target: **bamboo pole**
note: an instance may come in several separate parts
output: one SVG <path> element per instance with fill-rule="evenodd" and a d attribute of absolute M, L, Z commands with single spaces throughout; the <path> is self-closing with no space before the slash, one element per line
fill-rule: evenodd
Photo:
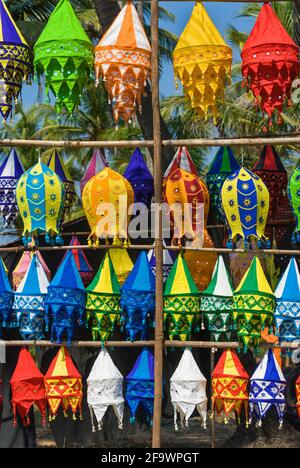
<path fill-rule="evenodd" d="M 154 371 L 154 408 L 153 419 L 152 448 L 156 449 L 161 447 L 161 422 L 163 387 L 163 352 L 164 344 L 163 321 L 163 251 L 162 218 L 162 210 L 156 210 L 155 245 L 156 267 L 156 300 L 155 323 L 155 345 L 154 352 L 155 356 Z M 162 202 L 162 162 L 161 153 L 162 149 L 161 144 L 160 109 L 159 86 L 159 33 L 158 29 L 159 17 L 159 11 L 158 0 L 151 0 L 151 17 L 152 61 L 152 97 L 153 119 L 154 157 L 154 177 L 155 199 L 156 206 L 160 206 Z"/>

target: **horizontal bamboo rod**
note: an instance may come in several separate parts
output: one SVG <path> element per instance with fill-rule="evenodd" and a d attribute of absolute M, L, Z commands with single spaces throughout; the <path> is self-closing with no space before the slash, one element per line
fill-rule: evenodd
<path fill-rule="evenodd" d="M 171 140 L 163 140 L 162 145 L 166 147 L 173 147 L 184 146 L 195 147 L 199 146 L 204 147 L 208 147 L 241 146 L 246 146 L 265 145 L 269 144 L 274 145 L 283 145 L 300 144 L 300 135 L 298 134 L 290 135 L 292 136 L 288 136 L 258 137 L 225 138 L 203 139 L 193 139 Z"/>

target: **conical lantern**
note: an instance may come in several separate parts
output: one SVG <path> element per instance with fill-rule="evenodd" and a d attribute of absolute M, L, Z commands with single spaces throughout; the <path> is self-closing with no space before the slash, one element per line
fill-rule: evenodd
<path fill-rule="evenodd" d="M 44 339 L 44 332 L 45 320 L 44 322 L 45 308 L 44 303 L 49 284 L 49 281 L 41 263 L 37 255 L 33 255 L 28 269 L 14 296 L 14 303 L 13 307 L 17 320 L 22 338 L 26 340 L 40 340 Z"/>
<path fill-rule="evenodd" d="M 286 341 L 291 342 L 300 338 L 300 276 L 296 260 L 292 258 L 279 283 L 275 291 L 276 304 L 275 315 L 277 334 L 281 341 Z"/>
<path fill-rule="evenodd" d="M 7 275 L 5 265 L 1 257 L 0 258 L 0 337 L 1 335 L 2 328 L 8 328 L 13 325 L 16 325 L 12 321 L 12 310 L 14 297 Z"/>
<path fill-rule="evenodd" d="M 94 276 L 94 272 L 92 267 L 89 262 L 85 254 L 83 249 L 79 248 L 75 248 L 71 250 L 75 260 L 77 268 L 83 283 L 84 287 L 88 286 L 92 280 Z M 79 241 L 76 235 L 73 235 L 70 242 L 70 246 L 79 247 L 80 245 Z M 67 251 L 64 257 L 66 257 Z"/>
<path fill-rule="evenodd" d="M 11 226 L 15 221 L 18 214 L 18 210 L 16 196 L 16 189 L 18 181 L 23 173 L 24 173 L 24 169 L 21 162 L 15 149 L 12 149 L 9 154 L 5 159 L 0 168 L 0 213 L 4 220 L 4 227 L 7 228 Z"/>
<path fill-rule="evenodd" d="M 286 406 L 285 398 L 286 380 L 272 350 L 270 348 L 264 356 L 250 380 L 249 402 L 250 406 L 250 424 L 254 415 L 259 421 L 259 426 L 262 427 L 262 421 L 268 411 L 273 407 L 275 407 L 280 424 L 280 428 L 282 427 L 283 423 L 284 414 Z"/>
<path fill-rule="evenodd" d="M 170 251 L 165 248 L 163 251 L 163 275 L 164 283 L 168 277 L 172 267 L 174 263 L 174 260 L 172 255 Z M 155 249 L 151 249 L 148 253 L 148 257 L 153 274 L 156 276 L 156 262 Z M 165 241 L 164 243 L 164 247 L 166 247 Z"/>
<path fill-rule="evenodd" d="M 296 394 L 297 402 L 296 407 L 299 420 L 300 418 L 300 376 L 299 376 L 296 382 Z"/>
<path fill-rule="evenodd" d="M 247 169 L 243 167 L 226 179 L 223 185 L 221 193 L 222 204 L 230 230 L 230 239 L 228 242 L 229 246 L 237 242 L 241 237 L 244 241 L 246 246 L 253 240 L 257 240 L 262 244 L 266 242 L 265 231 L 269 207 L 269 193 L 267 188 L 260 178 Z"/>
<path fill-rule="evenodd" d="M 182 426 L 185 422 L 185 426 L 188 427 L 188 421 L 196 408 L 202 419 L 204 429 L 206 429 L 207 409 L 207 402 L 206 387 L 207 381 L 200 370 L 194 358 L 192 353 L 189 349 L 185 349 L 181 359 L 177 368 L 170 380 L 171 384 L 170 392 L 171 394 L 171 400 L 174 411 L 174 420 L 175 430 L 178 430 L 177 419 L 177 413 L 179 413 Z"/>
<path fill-rule="evenodd" d="M 152 420 L 154 407 L 154 357 L 152 353 L 146 349 L 144 349 L 139 356 L 133 368 L 126 378 L 127 385 L 125 398 L 130 410 L 130 416 L 131 414 L 130 422 L 133 423 L 135 422 L 138 409 L 142 407 L 146 413 L 147 422 L 152 424 Z"/>
<path fill-rule="evenodd" d="M 181 252 L 175 261 L 165 285 L 164 296 L 164 317 L 165 327 L 171 340 L 177 339 L 188 341 L 196 323 L 200 320 L 200 302 L 199 291 L 192 277 Z"/>
<path fill-rule="evenodd" d="M 270 124 L 275 113 L 279 116 L 279 121 L 282 121 L 281 116 L 285 104 L 291 105 L 291 95 L 292 83 L 297 77 L 299 73 L 299 60 L 298 56 L 299 50 L 296 44 L 286 31 L 269 3 L 265 3 L 262 7 L 252 31 L 249 36 L 244 46 L 242 53 L 242 72 L 244 79 L 244 84 L 247 89 L 252 91 L 255 99 L 256 106 L 260 108 L 263 114 L 268 116 Z"/>
<path fill-rule="evenodd" d="M 48 161 L 47 166 L 49 167 L 58 175 L 64 186 L 65 194 L 64 209 L 63 216 L 63 220 L 66 216 L 70 218 L 71 211 L 75 201 L 75 191 L 74 182 L 71 177 L 67 168 L 63 162 L 62 158 L 56 150 L 54 150 Z"/>
<path fill-rule="evenodd" d="M 275 298 L 266 278 L 258 257 L 254 257 L 250 266 L 246 272 L 240 284 L 233 294 L 233 316 L 239 339 L 243 343 L 245 353 L 250 345 L 256 350 L 261 342 L 261 332 L 267 327 L 271 327 L 274 320 Z"/>
<path fill-rule="evenodd" d="M 123 239 L 128 240 L 128 234 L 127 230 L 128 222 L 128 212 L 130 207 L 134 201 L 134 192 L 129 182 L 121 175 L 107 167 L 95 176 L 85 185 L 82 196 L 82 203 L 92 232 L 89 237 L 89 243 L 99 244 L 99 238 L 104 238 Z"/>
<path fill-rule="evenodd" d="M 102 431 L 103 419 L 109 407 L 112 406 L 113 409 L 118 421 L 119 430 L 123 428 L 124 401 L 123 392 L 123 376 L 115 365 L 106 348 L 102 348 L 87 379 L 88 391 L 87 399 L 90 410 L 93 432 L 95 432 L 94 421 L 94 414 L 98 424 L 98 429 Z"/>
<path fill-rule="evenodd" d="M 296 243 L 300 242 L 300 165 L 293 172 L 289 180 L 288 185 L 288 194 L 290 202 L 296 222 L 296 226 L 292 238 L 292 243 Z"/>
<path fill-rule="evenodd" d="M 21 283 L 28 270 L 33 255 L 33 251 L 24 251 L 18 263 L 12 273 L 12 282 L 14 291 L 16 291 Z M 38 258 L 40 264 L 41 264 L 44 271 L 49 281 L 51 280 L 51 273 L 42 256 L 40 251 L 36 250 L 34 253 Z"/>
<path fill-rule="evenodd" d="M 25 40 L 12 18 L 4 1 L 0 0 L 0 76 L 0 111 L 5 121 L 12 112 L 13 104 L 17 102 L 22 86 L 22 81 L 31 77 L 33 71 L 32 62 L 32 53 Z"/>
<path fill-rule="evenodd" d="M 101 152 L 99 149 L 96 149 L 93 154 L 91 159 L 89 163 L 81 180 L 80 184 L 81 194 L 83 193 L 83 190 L 88 181 L 93 177 L 100 172 L 108 165 L 105 157 Z"/>
<path fill-rule="evenodd" d="M 80 104 L 82 94 L 90 77 L 93 66 L 93 45 L 83 29 L 73 9 L 69 0 L 60 0 L 51 15 L 46 26 L 40 36 L 35 45 L 34 50 L 35 57 L 34 62 L 35 72 L 39 80 L 45 76 L 46 88 L 46 94 L 49 95 L 51 90 L 56 99 L 55 106 L 58 114 L 65 112 L 71 114 L 77 109 Z"/>
<path fill-rule="evenodd" d="M 23 235 L 23 242 L 26 246 L 32 240 L 31 236 L 37 236 L 42 232 L 46 232 L 45 241 L 51 243 L 63 244 L 62 238 L 58 235 L 61 225 L 64 200 L 64 188 L 60 179 L 51 169 L 41 162 L 39 162 L 23 174 L 19 180 L 16 191 L 18 207 L 24 224 Z"/>
<path fill-rule="evenodd" d="M 10 381 L 12 393 L 12 403 L 14 418 L 14 426 L 17 426 L 17 412 L 20 416 L 24 425 L 29 427 L 30 423 L 29 413 L 33 405 L 36 405 L 42 415 L 43 424 L 46 424 L 46 417 L 47 403 L 44 382 L 44 377 L 37 367 L 30 353 L 27 349 L 23 348 L 19 353 L 18 362 Z"/>
<path fill-rule="evenodd" d="M 59 267 L 55 275 L 48 288 L 48 292 L 45 301 L 46 321 L 48 329 L 51 320 L 51 341 L 56 341 L 56 343 L 61 344 L 64 336 L 66 336 L 68 346 L 70 346 L 78 327 L 84 325 L 84 319 L 86 300 L 86 295 L 82 281 L 78 271 L 72 251 L 69 250 L 65 258 Z"/>
<path fill-rule="evenodd" d="M 258 160 L 251 171 L 262 179 L 269 192 L 270 200 L 269 213 L 267 223 L 270 227 L 267 226 L 266 233 L 267 237 L 273 238 L 272 225 L 279 220 L 283 221 L 283 225 L 276 224 L 275 238 L 277 247 L 286 242 L 287 235 L 290 231 L 293 220 L 292 210 L 291 209 L 288 198 L 287 189 L 288 180 L 287 173 L 275 148 L 270 145 L 264 146 L 264 148 Z"/>
<path fill-rule="evenodd" d="M 82 382 L 82 378 L 73 362 L 68 350 L 64 347 L 61 347 L 52 362 L 44 378 L 47 400 L 49 405 L 50 413 L 49 420 L 55 420 L 60 406 L 62 406 L 65 418 L 67 416 L 67 412 L 70 407 L 73 414 L 73 419 L 76 420 L 76 414 L 78 410 L 80 414 L 80 419 L 82 419 L 82 401 L 83 397 Z"/>
<path fill-rule="evenodd" d="M 235 411 L 239 417 L 244 406 L 246 414 L 248 416 L 248 401 L 249 397 L 247 389 L 249 380 L 249 376 L 239 359 L 237 355 L 234 351 L 229 350 L 224 351 L 212 374 L 212 412 L 216 411 L 219 416 L 223 411 L 225 414 L 225 423 L 228 423 L 228 419 L 231 412 Z"/>
<path fill-rule="evenodd" d="M 233 287 L 222 256 L 219 256 L 213 273 L 211 281 L 207 289 L 201 293 L 201 310 L 204 314 L 205 318 L 208 323 L 208 328 L 216 341 L 222 341 L 223 337 L 226 340 L 230 341 L 231 335 L 233 329 L 232 318 L 233 294 Z"/>
<path fill-rule="evenodd" d="M 218 100 L 223 100 L 226 80 L 230 80 L 232 59 L 232 50 L 226 43 L 218 31 L 201 3 L 197 3 L 194 8 L 192 15 L 176 46 L 173 56 L 175 73 L 183 85 L 185 93 L 192 107 L 206 120 L 210 114 L 216 123 L 219 114 L 218 109 Z"/>
<path fill-rule="evenodd" d="M 133 3 L 134 2 L 128 1 L 113 23 L 97 45 L 95 51 L 96 84 L 98 84 L 101 76 L 103 77 L 104 83 L 113 106 L 113 115 L 116 122 L 121 118 L 126 123 L 134 116 L 137 108 L 141 111 L 142 99 L 142 95 L 147 81 L 150 77 L 151 65 L 151 48 L 148 40 Z"/>
<path fill-rule="evenodd" d="M 107 341 L 111 336 L 121 311 L 120 302 L 121 293 L 119 283 L 110 258 L 109 254 L 107 253 L 99 268 L 99 269 L 94 279 L 86 289 L 87 295 L 87 301 L 86 305 L 87 313 L 87 323 L 91 322 L 93 339 L 95 340 L 99 339 L 103 342 Z"/>
<path fill-rule="evenodd" d="M 230 147 L 221 147 L 218 151 L 214 158 L 212 163 L 206 175 L 206 182 L 209 192 L 210 196 L 211 208 L 216 216 L 216 220 L 219 222 L 224 222 L 224 213 L 222 209 L 221 196 L 221 190 L 224 182 L 228 177 L 239 169 L 239 165 L 235 157 L 233 152 Z"/>
<path fill-rule="evenodd" d="M 149 329 L 153 327 L 155 308 L 155 279 L 146 252 L 142 251 L 139 256 L 131 272 L 122 287 L 121 294 L 121 323 L 124 327 L 128 337 L 131 341 L 135 341 L 139 336 L 141 340 L 147 339 L 149 333 Z"/>
<path fill-rule="evenodd" d="M 122 286 L 126 280 L 129 274 L 132 270 L 134 265 L 130 257 L 127 249 L 123 248 L 114 248 L 109 250 L 109 254 L 120 285 Z M 121 241 L 114 244 L 117 245 L 121 245 Z"/>
<path fill-rule="evenodd" d="M 154 194 L 154 181 L 153 176 L 150 171 L 139 148 L 137 148 L 134 152 L 124 173 L 124 177 L 129 181 L 134 191 L 134 199 L 135 203 L 140 203 L 144 204 L 148 208 L 150 208 Z"/>

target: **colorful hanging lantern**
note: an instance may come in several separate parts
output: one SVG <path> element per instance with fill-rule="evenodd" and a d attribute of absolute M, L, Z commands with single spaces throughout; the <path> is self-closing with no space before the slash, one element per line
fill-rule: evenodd
<path fill-rule="evenodd" d="M 0 111 L 5 121 L 8 118 L 12 111 L 14 103 L 16 103 L 21 91 L 22 85 L 22 81 L 30 78 L 33 70 L 32 63 L 32 53 L 23 36 L 12 18 L 4 1 L 0 0 L 0 57 Z"/>
<path fill-rule="evenodd" d="M 281 341 L 286 341 L 291 342 L 300 338 L 300 276 L 296 260 L 292 258 L 279 283 L 275 291 L 276 304 L 275 315 L 277 334 Z"/>
<path fill-rule="evenodd" d="M 224 92 L 226 81 L 230 81 L 232 58 L 232 50 L 227 45 L 210 18 L 202 4 L 197 3 L 194 8 L 192 15 L 185 29 L 179 39 L 173 55 L 175 75 L 177 76 L 183 85 L 186 96 L 193 108 L 206 120 L 211 115 L 216 123 L 219 113 L 217 104 L 219 100 L 224 100 Z"/>
<path fill-rule="evenodd" d="M 221 197 L 221 191 L 224 181 L 231 175 L 235 172 L 239 170 L 240 167 L 230 147 L 221 147 L 215 156 L 211 165 L 206 175 L 206 183 L 210 194 L 211 208 L 216 216 L 216 220 L 219 222 L 224 222 L 224 213 L 222 208 Z"/>
<path fill-rule="evenodd" d="M 171 384 L 170 393 L 171 391 L 171 400 L 174 411 L 174 420 L 175 430 L 178 431 L 177 418 L 177 414 L 179 412 L 182 428 L 184 424 L 188 428 L 188 422 L 194 411 L 196 408 L 203 421 L 203 428 L 206 429 L 207 411 L 207 402 L 206 387 L 207 381 L 200 370 L 194 358 L 192 353 L 189 349 L 185 349 L 181 359 L 177 368 L 170 380 Z"/>
<path fill-rule="evenodd" d="M 194 239 L 203 232 L 205 224 L 207 220 L 210 202 L 208 189 L 203 181 L 200 177 L 191 157 L 186 147 L 183 147 L 178 150 L 164 175 L 163 182 L 163 201 L 174 207 L 179 206 L 181 213 L 179 217 L 171 211 L 170 216 L 171 226 L 173 233 L 173 238 L 177 238 L 179 241 L 184 237 Z M 191 212 L 189 213 L 190 219 L 182 215 L 187 213 L 184 206 L 188 204 L 191 208 Z"/>
<path fill-rule="evenodd" d="M 233 295 L 233 287 L 222 256 L 220 255 L 215 266 L 211 281 L 207 289 L 201 293 L 201 309 L 208 324 L 208 329 L 211 333 L 216 341 L 221 341 L 224 339 L 230 341 L 232 330 L 233 332 L 232 317 Z"/>
<path fill-rule="evenodd" d="M 20 285 L 29 268 L 33 254 L 33 251 L 24 251 L 21 257 L 12 274 L 12 278 L 13 290 L 16 291 Z M 42 256 L 39 250 L 34 251 L 34 255 L 36 255 L 46 275 L 49 282 L 51 279 L 51 273 Z"/>
<path fill-rule="evenodd" d="M 99 431 L 101 431 L 103 426 L 103 419 L 110 405 L 114 410 L 114 412 L 118 420 L 118 428 L 123 429 L 124 402 L 123 391 L 123 376 L 115 365 L 107 350 L 102 348 L 97 358 L 87 379 L 88 390 L 87 391 L 87 399 L 90 411 L 93 432 L 95 432 L 94 419 L 94 414 L 97 421 Z"/>
<path fill-rule="evenodd" d="M 21 335 L 24 340 L 40 340 L 44 339 L 44 318 L 45 310 L 44 303 L 49 284 L 49 281 L 41 263 L 36 255 L 33 255 L 28 269 L 22 281 L 15 294 L 13 307 L 17 320 Z"/>
<path fill-rule="evenodd" d="M 233 316 L 239 339 L 243 343 L 245 353 L 249 346 L 253 346 L 256 351 L 261 341 L 261 332 L 267 327 L 271 328 L 274 318 L 275 298 L 266 278 L 258 257 L 254 257 L 250 266 L 238 287 L 235 291 L 233 297 Z"/>
<path fill-rule="evenodd" d="M 146 349 L 144 349 L 138 358 L 133 368 L 126 378 L 127 385 L 125 398 L 130 410 L 130 423 L 135 423 L 137 412 L 139 407 L 142 407 L 146 413 L 147 417 L 147 422 L 152 425 L 153 412 L 154 406 L 154 358 L 152 353 Z"/>
<path fill-rule="evenodd" d="M 16 196 L 16 189 L 18 181 L 23 173 L 24 173 L 24 169 L 15 149 L 12 149 L 9 154 L 5 159 L 3 163 L 0 168 L 0 212 L 3 218 L 4 222 L 4 227 L 7 228 L 14 224 L 18 214 L 18 210 Z M 0 10 L 1 8 L 1 2 L 0 4 Z"/>
<path fill-rule="evenodd" d="M 130 257 L 127 249 L 123 248 L 114 248 L 109 250 L 109 254 L 120 285 L 122 286 L 133 268 L 133 263 Z M 121 244 L 120 240 L 117 244 Z M 115 244 L 116 246 L 116 241 Z"/>
<path fill-rule="evenodd" d="M 192 277 L 181 252 L 175 261 L 165 285 L 164 298 L 164 317 L 165 327 L 171 340 L 179 339 L 185 341 L 189 340 L 196 323 L 200 321 L 200 306 L 199 291 Z"/>
<path fill-rule="evenodd" d="M 73 206 L 75 202 L 75 191 L 74 182 L 71 177 L 67 168 L 59 154 L 56 150 L 54 150 L 48 161 L 47 166 L 51 168 L 59 177 L 64 186 L 65 196 L 64 206 L 63 219 L 67 216 L 70 217 L 71 211 Z"/>
<path fill-rule="evenodd" d="M 170 250 L 164 249 L 163 252 L 163 276 L 164 282 L 166 281 L 169 275 L 171 270 L 174 263 L 174 260 Z M 151 249 L 148 253 L 148 257 L 152 271 L 155 277 L 156 277 L 156 262 L 155 249 Z M 165 241 L 164 243 L 164 247 L 166 247 Z"/>
<path fill-rule="evenodd" d="M 296 394 L 297 402 L 296 407 L 299 420 L 300 418 L 300 374 L 296 382 Z"/>
<path fill-rule="evenodd" d="M 292 243 L 296 243 L 300 242 L 300 166 L 295 169 L 290 178 L 288 184 L 288 194 L 290 202 L 296 222 L 296 226 L 292 238 Z"/>
<path fill-rule="evenodd" d="M 8 328 L 12 325 L 12 314 L 13 300 L 14 296 L 8 279 L 6 270 L 5 265 L 1 257 L 0 258 L 0 335 L 1 337 L 2 328 Z"/>
<path fill-rule="evenodd" d="M 249 380 L 249 376 L 239 359 L 237 355 L 234 351 L 229 350 L 224 351 L 212 374 L 212 413 L 216 411 L 219 416 L 223 411 L 225 414 L 225 424 L 227 424 L 229 416 L 232 411 L 235 411 L 239 417 L 244 406 L 247 417 L 248 415 L 248 400 L 249 398 L 247 388 Z"/>
<path fill-rule="evenodd" d="M 32 241 L 31 236 L 36 236 L 41 232 L 46 232 L 45 241 L 49 243 L 63 244 L 63 241 L 59 234 L 62 218 L 61 219 L 64 203 L 64 187 L 59 177 L 49 168 L 44 164 L 39 162 L 23 174 L 18 182 L 16 192 L 18 207 L 24 224 L 23 237 L 23 243 L 26 245 Z"/>
<path fill-rule="evenodd" d="M 95 54 L 96 85 L 99 84 L 100 77 L 102 77 L 109 96 L 109 102 L 112 102 L 113 108 L 113 115 L 116 122 L 122 119 L 127 123 L 135 114 L 137 105 L 140 113 L 142 104 L 142 97 L 144 89 L 150 76 L 151 68 L 151 48 L 143 27 L 133 3 L 129 0 L 111 26 L 102 38 L 96 47 Z"/>
<path fill-rule="evenodd" d="M 110 258 L 109 254 L 107 253 L 104 258 L 94 279 L 90 285 L 86 288 L 87 296 L 87 301 L 86 305 L 87 313 L 87 324 L 91 323 L 93 339 L 95 340 L 100 339 L 103 343 L 109 339 L 112 335 L 121 310 L 120 305 L 120 299 L 121 295 L 119 283 Z"/>
<path fill-rule="evenodd" d="M 46 94 L 50 101 L 50 90 L 56 98 L 55 105 L 57 114 L 61 114 L 64 112 L 71 114 L 79 107 L 81 100 L 81 96 L 91 75 L 93 64 L 93 45 L 83 29 L 69 1 L 70 0 L 60 0 L 50 17 L 47 24 L 36 43 L 34 49 L 34 61 L 35 73 L 40 81 L 45 76 L 46 88 Z"/>
<path fill-rule="evenodd" d="M 131 272 L 122 287 L 121 294 L 121 325 L 125 328 L 127 336 L 133 343 L 139 336 L 141 340 L 147 339 L 149 333 L 149 329 L 153 327 L 155 308 L 155 279 L 146 252 L 142 251 L 139 256 Z"/>
<path fill-rule="evenodd" d="M 129 182 L 121 175 L 107 167 L 91 179 L 84 188 L 82 196 L 82 203 L 92 232 L 89 237 L 89 244 L 99 245 L 99 238 L 103 238 L 123 239 L 128 240 L 128 234 L 127 230 L 128 222 L 128 215 L 129 207 L 134 203 L 134 192 Z M 108 212 L 108 203 L 115 209 Z M 103 209 L 100 208 L 103 204 Z M 106 221 L 104 224 L 103 219 Z"/>
<path fill-rule="evenodd" d="M 150 172 L 142 154 L 138 147 L 134 152 L 126 169 L 124 173 L 124 177 L 129 181 L 134 191 L 134 202 L 144 204 L 148 208 L 150 208 L 154 195 L 154 180 L 152 175 Z"/>
<path fill-rule="evenodd" d="M 89 163 L 83 176 L 80 183 L 81 195 L 83 192 L 83 190 L 88 181 L 108 166 L 107 162 L 105 157 L 99 149 L 96 149 L 93 154 L 90 162 Z"/>
<path fill-rule="evenodd" d="M 82 420 L 82 403 L 83 395 L 82 378 L 74 364 L 68 350 L 64 347 L 61 347 L 52 362 L 44 378 L 46 392 L 46 396 L 48 401 L 50 412 L 49 420 L 52 421 L 56 419 L 56 415 L 61 405 L 66 418 L 69 407 L 73 414 L 73 420 L 76 420 L 76 414 L 78 410 Z"/>
<path fill-rule="evenodd" d="M 262 360 L 250 380 L 249 402 L 250 406 L 250 425 L 254 416 L 257 418 L 259 427 L 262 427 L 262 421 L 268 411 L 273 407 L 276 409 L 277 415 L 280 422 L 280 429 L 282 428 L 285 409 L 286 407 L 285 398 L 286 380 L 272 350 L 270 348 L 265 354 Z"/>
<path fill-rule="evenodd" d="M 14 418 L 14 426 L 17 426 L 17 412 L 20 416 L 25 427 L 30 425 L 29 413 L 34 404 L 39 410 L 42 417 L 43 424 L 46 424 L 46 418 L 47 402 L 44 383 L 44 377 L 37 367 L 30 353 L 27 349 L 23 348 L 19 353 L 18 362 L 10 381 L 12 393 L 12 403 Z"/>
<path fill-rule="evenodd" d="M 267 242 L 266 246 L 271 246 L 267 240 L 264 233 L 269 209 L 269 193 L 267 188 L 260 178 L 247 169 L 243 167 L 226 179 L 223 185 L 221 193 L 222 203 L 230 230 L 230 237 L 228 243 L 229 248 L 241 238 L 245 241 L 245 248 L 253 240 L 258 240 L 261 245 Z"/>
<path fill-rule="evenodd" d="M 290 232 L 290 226 L 293 222 L 293 217 L 287 194 L 287 186 L 288 180 L 287 173 L 283 165 L 277 152 L 273 146 L 267 144 L 264 148 L 258 160 L 251 171 L 260 177 L 265 184 L 269 192 L 270 198 L 269 214 L 267 224 L 266 234 L 268 238 L 273 238 L 272 226 L 274 221 L 283 220 L 283 225 L 279 225 L 276 223 L 275 239 L 278 246 L 286 241 L 287 234 Z"/>
<path fill-rule="evenodd" d="M 56 343 L 61 344 L 64 336 L 66 335 L 68 346 L 70 346 L 74 338 L 75 333 L 79 327 L 84 325 L 84 319 L 86 300 L 86 295 L 83 284 L 76 266 L 75 260 L 71 250 L 69 250 L 65 258 L 58 269 L 48 288 L 48 292 L 45 299 L 46 323 L 48 329 L 51 318 L 51 341 L 56 341 Z"/>
<path fill-rule="evenodd" d="M 82 248 L 75 248 L 71 250 L 75 260 L 77 268 L 83 283 L 84 287 L 88 286 L 92 280 L 94 276 L 94 272 Z M 70 246 L 74 246 L 76 247 L 80 246 L 79 240 L 78 239 L 76 235 L 73 235 L 70 244 Z M 64 257 L 64 259 L 67 254 L 67 252 Z"/>
<path fill-rule="evenodd" d="M 254 96 L 256 106 L 262 111 L 263 115 L 267 114 L 271 126 L 273 116 L 277 113 L 279 117 L 279 124 L 283 121 L 281 116 L 285 103 L 291 104 L 291 95 L 292 83 L 297 77 L 299 73 L 299 50 L 297 46 L 285 29 L 269 3 L 265 3 L 262 7 L 252 31 L 247 40 L 242 51 L 242 73 L 247 91 L 251 90 Z"/>

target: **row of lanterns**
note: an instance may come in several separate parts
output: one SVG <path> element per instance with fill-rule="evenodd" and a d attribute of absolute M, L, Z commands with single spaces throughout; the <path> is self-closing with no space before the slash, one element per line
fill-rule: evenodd
<path fill-rule="evenodd" d="M 94 66 L 97 85 L 102 77 L 113 107 L 113 114 L 116 122 L 121 119 L 126 123 L 133 117 L 137 109 L 141 111 L 143 91 L 151 74 L 151 47 L 133 3 L 129 0 L 95 48 L 95 60 L 93 45 L 83 29 L 68 0 L 60 0 L 50 17 L 45 28 L 34 46 L 34 62 L 28 45 L 12 19 L 3 0 L 0 1 L 0 13 L 2 26 L 0 71 L 2 76 L 0 107 L 3 117 L 7 118 L 12 111 L 13 103 L 20 94 L 22 79 L 32 75 L 34 66 L 35 73 L 39 80 L 45 80 L 46 94 L 52 92 L 56 99 L 56 108 L 58 113 L 66 112 L 72 114 L 80 104 L 82 94 Z M 292 82 L 297 78 L 299 71 L 298 47 L 286 31 L 269 3 L 265 3 L 262 7 L 255 24 L 242 50 L 242 72 L 245 88 L 253 93 L 256 106 L 272 121 L 274 114 L 281 121 L 285 104 L 291 105 Z M 187 97 L 191 105 L 204 119 L 211 115 L 216 123 L 219 115 L 218 102 L 224 100 L 225 84 L 231 78 L 232 51 L 217 30 L 202 4 L 197 2 L 188 23 L 179 40 L 174 52 L 174 67 L 176 75 L 182 83 Z"/>
<path fill-rule="evenodd" d="M 212 414 L 220 415 L 224 412 L 226 424 L 231 412 L 236 413 L 239 419 L 244 408 L 247 426 L 256 418 L 260 427 L 267 413 L 274 408 L 282 428 L 286 406 L 285 398 L 286 380 L 272 350 L 267 351 L 251 378 L 245 369 L 234 351 L 227 350 L 223 353 L 212 374 Z M 20 352 L 16 368 L 11 378 L 12 402 L 15 425 L 19 413 L 24 425 L 30 425 L 29 414 L 33 404 L 39 409 L 45 422 L 48 402 L 49 408 L 49 420 L 54 421 L 61 407 L 66 418 L 70 409 L 75 420 L 77 412 L 82 417 L 83 389 L 82 377 L 78 371 L 67 349 L 62 347 L 58 352 L 45 375 L 40 372 L 28 350 L 24 348 Z M 103 427 L 104 418 L 108 408 L 113 407 L 118 423 L 119 430 L 123 428 L 124 405 L 125 400 L 130 410 L 130 422 L 134 424 L 140 406 L 145 410 L 148 423 L 152 424 L 154 397 L 154 359 L 152 353 L 146 349 L 141 352 L 133 368 L 126 378 L 125 399 L 123 392 L 123 377 L 104 347 L 100 352 L 87 379 L 87 402 L 90 410 L 93 433 L 95 429 L 95 419 L 99 430 Z M 170 393 L 174 414 L 175 430 L 179 430 L 177 420 L 179 415 L 182 428 L 187 425 L 196 408 L 201 417 L 205 430 L 207 423 L 207 408 L 208 400 L 206 392 L 207 381 L 198 366 L 190 350 L 185 349 L 178 366 L 170 380 Z M 296 383 L 297 411 L 300 418 L 300 375 Z"/>

